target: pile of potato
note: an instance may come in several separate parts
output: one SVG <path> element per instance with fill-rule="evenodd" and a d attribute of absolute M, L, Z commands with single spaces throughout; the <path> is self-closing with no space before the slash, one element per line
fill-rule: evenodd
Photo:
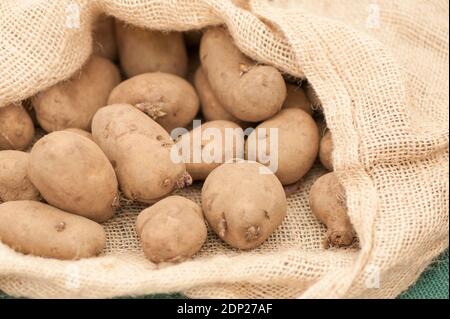
<path fill-rule="evenodd" d="M 0 240 L 19 252 L 45 257 L 63 259 L 78 259 L 98 255 L 106 245 L 106 238 L 102 223 L 112 218 L 119 205 L 119 193 L 129 200 L 151 204 L 137 216 L 136 227 L 146 257 L 154 263 L 182 261 L 191 257 L 200 250 L 207 238 L 207 224 L 226 244 L 239 249 L 252 249 L 264 242 L 277 228 L 286 216 L 288 189 L 292 189 L 312 167 L 318 157 L 325 168 L 332 171 L 332 138 L 329 130 L 321 137 L 317 122 L 321 120 L 321 113 L 311 107 L 319 103 L 311 87 L 299 87 L 274 67 L 256 63 L 239 51 L 226 29 L 219 27 L 185 33 L 152 31 L 132 26 L 102 15 L 93 29 L 94 42 L 93 55 L 77 74 L 23 102 L 0 107 L 0 231 Z M 310 194 L 312 212 L 328 227 L 327 243 L 331 246 L 348 246 L 354 242 L 354 232 L 346 213 L 344 192 L 332 172 L 319 178 L 312 187 Z M 173 149 L 184 140 L 193 145 L 196 136 L 208 128 L 216 128 L 223 136 L 226 129 L 249 128 L 256 128 L 248 137 L 236 136 L 233 148 L 224 146 L 217 162 L 173 161 Z M 269 133 L 260 133 L 262 128 L 277 129 L 277 171 L 271 172 L 262 158 L 250 156 L 255 140 L 270 144 L 276 138 Z M 190 186 L 195 181 L 203 182 L 200 206 L 188 199 L 171 194 L 178 189 Z M 47 133 L 30 148 L 35 136 L 35 125 Z M 200 135 L 202 149 L 214 141 L 214 137 Z M 191 129 L 175 140 L 171 132 L 178 128 Z M 200 114 L 205 123 L 196 127 L 191 124 Z"/>

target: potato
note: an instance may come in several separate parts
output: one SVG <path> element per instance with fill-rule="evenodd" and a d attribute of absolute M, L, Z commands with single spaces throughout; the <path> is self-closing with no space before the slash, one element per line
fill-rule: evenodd
<path fill-rule="evenodd" d="M 311 104 L 306 95 L 303 89 L 303 88 L 291 84 L 287 84 L 287 96 L 282 108 L 299 108 L 303 110 L 309 114 L 311 116 L 312 112 Z"/>
<path fill-rule="evenodd" d="M 176 189 L 192 184 L 192 179 L 186 171 L 184 163 L 176 163 L 171 156 L 171 149 L 174 143 L 166 131 L 159 125 L 145 114 L 128 104 L 115 104 L 100 109 L 93 118 L 92 133 L 95 141 L 103 150 L 115 168 L 121 190 L 128 199 L 149 203 L 154 203 L 167 195 Z"/>
<path fill-rule="evenodd" d="M 93 54 L 103 57 L 112 61 L 116 61 L 118 56 L 118 50 L 116 41 L 115 26 L 115 21 L 114 17 L 108 16 L 101 14 L 97 19 L 93 27 Z"/>
<path fill-rule="evenodd" d="M 89 131 L 92 118 L 96 111 L 101 107 L 105 106 L 110 92 L 120 81 L 120 75 L 116 66 L 108 60 L 97 56 L 92 56 L 90 60 L 84 65 L 82 69 L 69 80 L 58 84 L 36 95 L 33 99 L 33 105 L 36 111 L 36 116 L 41 127 L 48 132 L 63 130 L 67 128 L 77 128 Z"/>
<path fill-rule="evenodd" d="M 347 214 L 345 191 L 340 183 L 334 173 L 327 173 L 316 180 L 310 190 L 310 206 L 313 213 L 319 220 L 321 222 L 327 226 L 327 236 L 326 240 L 327 246 L 333 246 L 340 247 L 352 245 L 356 236 Z"/>
<path fill-rule="evenodd" d="M 93 141 L 93 139 L 92 134 L 86 131 L 76 128 L 70 128 L 63 130 L 66 131 L 78 134 L 87 138 Z"/>
<path fill-rule="evenodd" d="M 255 248 L 266 240 L 279 226 L 286 215 L 287 209 L 287 203 L 283 187 L 276 177 L 264 166 L 256 162 L 242 161 L 244 162 L 225 163 L 211 172 L 206 179 L 201 194 L 203 211 L 209 224 L 218 236 L 234 248 L 247 249 Z"/>
<path fill-rule="evenodd" d="M 200 56 L 202 67 L 213 91 L 220 102 L 227 111 L 240 120 L 251 122 L 256 122 L 264 120 L 276 114 L 281 108 L 286 96 L 286 86 L 283 78 L 280 72 L 273 67 L 269 66 L 258 65 L 242 54 L 236 46 L 228 33 L 223 28 L 218 27 L 208 29 L 204 34 L 201 40 L 200 49 Z"/>
<path fill-rule="evenodd" d="M 212 90 L 206 77 L 201 67 L 199 67 L 196 72 L 194 76 L 194 84 L 200 100 L 202 115 L 206 121 L 223 120 L 234 122 L 244 127 L 248 124 L 238 119 L 232 115 L 227 111 L 225 109 L 217 98 Z"/>
<path fill-rule="evenodd" d="M 204 180 L 213 169 L 225 162 L 234 158 L 244 158 L 244 135 L 241 127 L 233 122 L 218 120 L 207 122 L 195 128 L 183 136 L 177 144 L 181 149 L 185 150 L 184 147 L 189 147 L 189 158 L 185 162 L 187 171 L 191 176 L 193 180 Z"/>
<path fill-rule="evenodd" d="M 319 157 L 320 161 L 325 168 L 330 171 L 333 171 L 332 153 L 333 149 L 333 145 L 331 133 L 329 130 L 327 130 L 321 140 L 320 144 L 319 153 Z"/>
<path fill-rule="evenodd" d="M 136 227 L 137 232 L 140 237 L 145 255 L 149 260 L 155 263 L 166 262 L 179 262 L 188 259 L 198 252 L 206 240 L 207 236 L 207 230 L 202 211 L 200 207 L 195 203 L 185 198 L 178 196 L 170 196 L 158 202 L 152 206 L 142 211 L 137 218 Z"/>
<path fill-rule="evenodd" d="M 35 132 L 34 125 L 28 113 L 21 104 L 10 104 L 5 106 L 0 106 L 0 150 L 25 150 L 32 142 Z"/>
<path fill-rule="evenodd" d="M 26 254 L 30 254 L 38 256 L 66 260 L 71 260 L 92 257 L 99 254 L 103 250 L 106 240 L 106 236 L 102 226 L 90 220 L 80 216 L 73 215 L 48 205 L 39 202 L 24 200 L 4 203 L 0 205 L 0 240 L 5 244 L 17 251 Z"/>
<path fill-rule="evenodd" d="M 32 148 L 28 167 L 28 175 L 31 181 L 49 204 L 68 212 L 83 216 L 98 222 L 104 222 L 113 216 L 114 210 L 112 206 L 116 204 L 117 198 L 118 185 L 113 167 L 99 147 L 92 141 L 75 133 L 64 131 L 57 131 L 49 134 L 40 139 Z"/>
<path fill-rule="evenodd" d="M 29 153 L 12 150 L 6 150 L 4 151 L 0 151 L 0 202 L 23 200 L 33 200 L 40 201 L 40 194 L 39 192 L 29 179 L 27 173 L 27 169 L 29 158 Z"/>
<path fill-rule="evenodd" d="M 125 24 L 117 20 L 116 25 L 116 30 L 120 61 L 121 66 L 127 77 L 132 77 L 140 74 L 158 71 L 177 75 L 183 77 L 186 75 L 188 61 L 186 49 L 182 33 L 176 32 L 163 32 L 155 30 L 148 30 L 134 26 Z"/>
<path fill-rule="evenodd" d="M 199 111 L 199 101 L 196 93 L 193 87 L 184 79 L 172 74 L 156 72 L 138 75 L 123 82 L 113 89 L 108 99 L 108 105 L 115 104 L 131 104 L 148 115 L 170 133 L 175 128 L 188 126 Z"/>
<path fill-rule="evenodd" d="M 300 108 L 289 108 L 283 110 L 272 118 L 260 124 L 256 128 L 249 136 L 245 144 L 246 159 L 255 160 L 262 163 L 264 156 L 268 155 L 273 161 L 277 161 L 276 166 L 272 162 L 273 171 L 283 185 L 291 184 L 299 180 L 309 171 L 317 157 L 319 146 L 319 132 L 316 124 L 312 117 Z M 272 138 L 273 134 L 277 134 L 277 139 Z M 276 131 L 271 131 L 271 129 L 276 129 Z M 263 148 L 265 144 L 265 151 Z"/>

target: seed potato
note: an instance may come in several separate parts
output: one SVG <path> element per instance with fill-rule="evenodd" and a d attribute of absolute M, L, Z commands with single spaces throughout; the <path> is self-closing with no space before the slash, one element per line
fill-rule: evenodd
<path fill-rule="evenodd" d="M 327 246 L 344 247 L 353 244 L 355 237 L 353 227 L 347 214 L 345 191 L 334 173 L 327 173 L 316 180 L 310 190 L 310 206 L 313 213 L 327 228 L 327 236 L 326 240 Z"/>
<path fill-rule="evenodd" d="M 223 106 L 217 98 L 210 85 L 201 67 L 199 67 L 195 73 L 194 78 L 194 84 L 200 100 L 201 109 L 203 117 L 206 121 L 223 120 L 234 122 L 242 126 L 246 126 L 247 123 L 238 119 L 225 110 Z"/>
<path fill-rule="evenodd" d="M 0 204 L 0 240 L 5 244 L 19 252 L 36 256 L 66 260 L 73 260 L 91 257 L 98 255 L 105 246 L 106 240 L 106 236 L 102 226 L 86 218 L 68 213 L 40 202 L 24 200 L 22 201 L 14 201 Z"/>
<path fill-rule="evenodd" d="M 92 141 L 78 134 L 65 131 L 59 131 L 48 134 L 35 143 L 31 151 L 28 169 L 28 175 L 31 181 L 49 204 L 68 212 L 83 216 L 98 222 L 104 222 L 113 216 L 114 211 L 113 207 L 116 203 L 118 186 L 113 167 L 101 149 Z"/>
<path fill-rule="evenodd" d="M 202 211 L 198 205 L 190 200 L 179 196 L 170 196 L 158 202 L 152 206 L 142 211 L 137 218 L 136 228 L 141 240 L 144 252 L 147 258 L 155 263 L 166 262 L 179 262 L 188 259 L 198 252 L 206 240 L 207 234 L 207 230 Z"/>
<path fill-rule="evenodd" d="M 188 133 L 184 135 L 178 144 L 189 146 L 190 155 L 188 161 L 185 162 L 187 171 L 191 176 L 193 180 L 204 180 L 211 171 L 228 160 L 235 158 L 244 158 L 244 135 L 240 126 L 233 122 L 220 120 L 214 121 L 207 122 L 195 128 Z M 196 144 L 199 140 L 199 145 Z"/>
<path fill-rule="evenodd" d="M 113 165 L 115 169 L 121 190 L 128 199 L 149 203 L 153 203 L 168 195 L 174 190 L 192 184 L 192 179 L 186 171 L 185 164 L 174 161 L 171 156 L 171 149 L 174 143 L 170 136 L 161 126 L 146 115 L 131 105 L 125 104 L 113 104 L 100 109 L 94 117 L 92 125 L 92 132 L 94 140 L 102 149 Z"/>
<path fill-rule="evenodd" d="M 116 66 L 111 62 L 104 58 L 96 56 L 92 56 L 82 69 L 69 80 L 58 84 L 38 94 L 34 97 L 32 102 L 35 109 L 37 119 L 41 127 L 47 132 L 59 131 L 68 128 L 78 128 L 86 131 L 90 131 L 91 120 L 96 111 L 101 107 L 105 106 L 109 95 L 112 89 L 120 83 L 120 75 Z"/>
<path fill-rule="evenodd" d="M 281 111 L 272 118 L 260 124 L 256 128 L 249 136 L 246 142 L 246 159 L 252 160 L 256 158 L 256 161 L 262 162 L 259 152 L 261 152 L 259 145 L 266 145 L 266 153 L 273 158 L 277 159 L 277 165 L 275 174 L 284 186 L 294 183 L 299 180 L 311 169 L 317 156 L 319 147 L 319 132 L 316 124 L 312 117 L 300 108 L 288 108 Z M 273 139 L 272 134 L 277 134 L 278 139 Z M 277 129 L 273 133 L 269 129 Z M 271 151 L 271 144 L 272 148 L 277 147 Z"/>
<path fill-rule="evenodd" d="M 32 142 L 35 132 L 34 125 L 28 113 L 21 104 L 9 104 L 0 108 L 0 150 L 25 150 Z"/>
<path fill-rule="evenodd" d="M 149 30 L 131 25 L 127 25 L 120 21 L 116 21 L 116 30 L 120 61 L 121 66 L 127 77 L 133 77 L 140 74 L 158 71 L 177 75 L 183 77 L 186 75 L 188 62 L 187 53 L 182 33 L 176 32 L 163 32 L 155 30 Z"/>
<path fill-rule="evenodd" d="M 207 177 L 203 186 L 201 195 L 203 212 L 210 226 L 219 237 L 233 247 L 241 249 L 251 249 L 260 245 L 274 232 L 281 223 L 286 215 L 287 209 L 286 197 L 282 186 L 278 179 L 264 166 L 255 162 L 244 161 L 242 162 L 226 163 L 213 170 Z"/>
<path fill-rule="evenodd" d="M 172 74 L 156 72 L 138 75 L 123 82 L 113 89 L 108 99 L 108 105 L 115 104 L 131 104 L 148 115 L 170 133 L 175 128 L 184 127 L 191 123 L 199 110 L 199 101 L 196 93 L 193 87 L 184 79 Z"/>
<path fill-rule="evenodd" d="M 280 72 L 275 68 L 270 66 L 258 65 L 243 54 L 239 50 L 235 45 L 230 35 L 223 28 L 217 27 L 208 29 L 203 35 L 200 46 L 200 57 L 203 70 L 214 93 L 225 109 L 234 116 L 242 121 L 255 122 L 264 120 L 276 114 L 281 108 L 286 96 L 286 86 L 283 78 Z"/>

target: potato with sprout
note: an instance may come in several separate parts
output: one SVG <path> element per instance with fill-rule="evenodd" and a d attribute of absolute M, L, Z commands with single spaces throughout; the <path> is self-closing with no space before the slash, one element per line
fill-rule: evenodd
<path fill-rule="evenodd" d="M 334 173 L 327 173 L 316 180 L 310 190 L 310 206 L 313 213 L 327 228 L 326 242 L 328 246 L 345 247 L 353 244 L 355 237 L 355 233 L 353 227 L 347 214 L 345 191 Z"/>
<path fill-rule="evenodd" d="M 203 212 L 210 226 L 219 237 L 233 247 L 241 249 L 252 249 L 262 244 L 280 225 L 287 213 L 287 201 L 282 185 L 273 173 L 261 164 L 255 162 L 239 161 L 223 164 L 212 171 L 205 180 L 201 195 Z"/>

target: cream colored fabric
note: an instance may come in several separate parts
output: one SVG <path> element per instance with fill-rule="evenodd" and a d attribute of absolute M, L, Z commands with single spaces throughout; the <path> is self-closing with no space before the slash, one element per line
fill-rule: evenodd
<path fill-rule="evenodd" d="M 379 0 L 251 1 L 251 12 L 237 7 L 231 0 L 93 0 L 2 0 L 0 6 L 0 105 L 26 98 L 69 77 L 85 62 L 91 52 L 91 23 L 101 11 L 133 24 L 161 30 L 186 30 L 225 23 L 242 51 L 260 62 L 270 64 L 294 76 L 308 78 L 322 102 L 327 122 L 334 136 L 334 166 L 347 192 L 349 213 L 359 238 L 360 249 L 324 249 L 321 244 L 326 230 L 309 211 L 308 194 L 311 183 L 324 172 L 317 166 L 308 174 L 298 192 L 290 197 L 288 214 L 282 226 L 259 248 L 250 252 L 239 252 L 228 247 L 210 233 L 206 244 L 194 260 L 175 265 L 153 265 L 143 257 L 134 229 L 135 216 L 145 207 L 123 201 L 122 211 L 111 221 L 105 224 L 108 236 L 107 248 L 101 257 L 78 261 L 60 261 L 20 255 L 0 243 L 0 289 L 12 295 L 35 297 L 106 297 L 180 291 L 192 297 L 283 297 L 322 298 L 333 297 L 392 298 L 410 286 L 433 259 L 448 246 L 448 204 L 449 200 L 448 163 L 448 106 L 449 102 L 448 51 L 448 5 L 446 1 Z M 200 184 L 180 193 L 199 202 Z M 80 28 L 68 28 L 74 25 L 77 5 L 80 13 Z"/>

